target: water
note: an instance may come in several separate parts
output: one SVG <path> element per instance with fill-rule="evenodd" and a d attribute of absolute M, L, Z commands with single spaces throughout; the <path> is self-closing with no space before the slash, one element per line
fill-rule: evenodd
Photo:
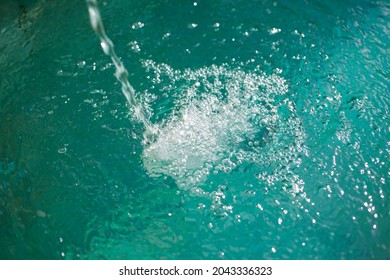
<path fill-rule="evenodd" d="M 185 189 L 194 187 L 198 193 L 200 185 L 216 184 L 220 180 L 224 181 L 227 175 L 232 173 L 236 176 L 240 176 L 252 169 L 253 176 L 273 184 L 275 179 L 282 181 L 283 188 L 293 187 L 294 194 L 303 189 L 299 176 L 294 176 L 290 168 L 301 163 L 300 156 L 305 153 L 304 133 L 300 119 L 296 115 L 295 106 L 288 96 L 288 87 L 285 80 L 275 74 L 267 76 L 256 67 L 253 72 L 246 73 L 238 67 L 231 69 L 226 65 L 209 67 L 193 70 L 175 71 L 166 65 L 159 66 L 150 61 L 145 61 L 146 67 L 159 76 L 156 80 L 165 79 L 168 83 L 162 87 L 162 95 L 167 94 L 174 89 L 179 89 L 180 95 L 179 99 L 175 101 L 174 112 L 161 125 L 158 139 L 144 149 L 143 162 L 150 175 L 167 175 L 175 179 L 178 186 Z M 215 178 L 209 182 L 205 182 L 208 176 L 217 175 L 221 173 L 219 180 Z"/>
<path fill-rule="evenodd" d="M 115 44 L 119 63 L 111 62 L 102 52 L 90 26 L 85 1 L 21 1 L 21 7 L 8 0 L 0 8 L 0 54 L 0 120 L 0 257 L 4 259 L 276 259 L 389 259 L 389 242 L 389 81 L 389 7 L 386 1 L 309 1 L 234 1 L 175 1 L 101 2 L 100 8 L 107 32 Z M 121 61 L 127 66 L 132 87 L 114 76 Z M 145 141 L 143 134 L 149 123 L 155 134 L 153 141 Z M 123 98 L 123 93 L 131 94 L 130 98 Z"/>
<path fill-rule="evenodd" d="M 134 90 L 129 81 L 128 80 L 128 72 L 115 52 L 114 45 L 111 40 L 106 34 L 103 23 L 101 17 L 99 8 L 96 0 L 87 0 L 88 10 L 92 27 L 98 37 L 100 41 L 100 44 L 105 54 L 109 56 L 114 64 L 116 69 L 115 75 L 117 79 L 121 84 L 123 93 L 127 101 L 131 108 L 134 112 L 135 117 L 139 119 L 145 127 L 145 133 L 146 137 L 152 138 L 153 130 L 151 125 L 148 120 L 144 115 L 142 106 L 139 105 L 136 99 Z"/>

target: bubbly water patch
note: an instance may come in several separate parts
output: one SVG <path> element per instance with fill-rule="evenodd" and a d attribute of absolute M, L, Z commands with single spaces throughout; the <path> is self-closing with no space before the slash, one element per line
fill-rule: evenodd
<path fill-rule="evenodd" d="M 149 77 L 160 91 L 152 100 L 157 100 L 162 97 L 173 100 L 172 110 L 159 125 L 156 125 L 157 137 L 153 143 L 146 144 L 143 153 L 143 163 L 150 176 L 171 176 L 181 188 L 199 190 L 209 177 L 218 174 L 226 174 L 236 171 L 240 172 L 238 168 L 244 164 L 253 166 L 256 171 L 256 179 L 270 185 L 280 184 L 284 188 L 290 188 L 295 192 L 303 191 L 303 183 L 294 172 L 294 168 L 299 166 L 304 148 L 305 135 L 300 121 L 296 113 L 294 103 L 288 98 L 288 85 L 284 79 L 276 75 L 265 75 L 257 66 L 253 71 L 247 72 L 238 67 L 232 68 L 227 65 L 205 67 L 196 70 L 186 69 L 182 71 L 176 70 L 165 64 L 158 65 L 152 61 L 144 61 L 144 65 L 151 74 Z"/>

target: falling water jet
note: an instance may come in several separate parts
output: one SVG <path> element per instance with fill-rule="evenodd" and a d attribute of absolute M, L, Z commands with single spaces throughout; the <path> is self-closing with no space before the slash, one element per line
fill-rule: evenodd
<path fill-rule="evenodd" d="M 110 57 L 114 64 L 116 69 L 115 75 L 117 79 L 121 84 L 121 88 L 124 95 L 128 103 L 134 110 L 136 118 L 137 118 L 141 121 L 145 128 L 144 134 L 145 144 L 154 142 L 156 135 L 156 131 L 153 126 L 146 117 L 143 108 L 139 105 L 135 96 L 135 92 L 133 88 L 128 80 L 128 72 L 119 58 L 115 52 L 114 45 L 110 38 L 106 34 L 103 23 L 100 13 L 97 0 L 86 0 L 88 8 L 90 19 L 91 24 L 93 29 L 100 40 L 100 44 L 105 54 Z"/>

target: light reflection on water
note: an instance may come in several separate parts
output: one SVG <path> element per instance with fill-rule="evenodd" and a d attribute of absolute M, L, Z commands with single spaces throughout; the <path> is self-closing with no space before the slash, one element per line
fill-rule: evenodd
<path fill-rule="evenodd" d="M 196 6 L 190 1 L 119 3 L 101 3 L 107 30 L 130 73 L 130 78 L 149 117 L 163 132 L 154 145 L 146 147 L 142 144 L 142 129 L 129 121 L 131 117 L 114 76 L 114 67 L 101 52 L 98 42 L 90 28 L 85 3 L 76 1 L 32 1 L 13 13 L 0 22 L 1 95 L 0 100 L 0 186 L 1 258 L 203 258 L 354 259 L 388 258 L 388 179 L 389 145 L 388 116 L 389 110 L 388 83 L 388 5 L 384 2 L 361 1 L 297 2 L 292 6 L 290 1 L 254 2 L 197 1 Z M 278 79 L 279 94 L 256 87 L 257 83 Z M 191 126 L 192 138 L 174 134 L 187 124 Z M 269 125 L 255 126 L 265 120 Z"/>

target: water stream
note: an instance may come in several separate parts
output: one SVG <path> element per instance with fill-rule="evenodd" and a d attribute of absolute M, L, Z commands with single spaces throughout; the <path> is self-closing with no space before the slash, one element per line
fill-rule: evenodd
<path fill-rule="evenodd" d="M 86 0 L 88 8 L 90 20 L 93 29 L 100 41 L 100 44 L 105 54 L 110 57 L 115 66 L 116 70 L 115 75 L 117 79 L 121 84 L 121 88 L 124 95 L 129 105 L 134 111 L 136 118 L 141 121 L 145 128 L 144 136 L 146 142 L 152 141 L 154 133 L 152 125 L 145 115 L 144 111 L 142 107 L 137 100 L 135 92 L 133 87 L 130 83 L 128 79 L 129 74 L 127 70 L 117 55 L 115 51 L 114 45 L 112 41 L 107 35 L 105 31 L 97 0 Z"/>

